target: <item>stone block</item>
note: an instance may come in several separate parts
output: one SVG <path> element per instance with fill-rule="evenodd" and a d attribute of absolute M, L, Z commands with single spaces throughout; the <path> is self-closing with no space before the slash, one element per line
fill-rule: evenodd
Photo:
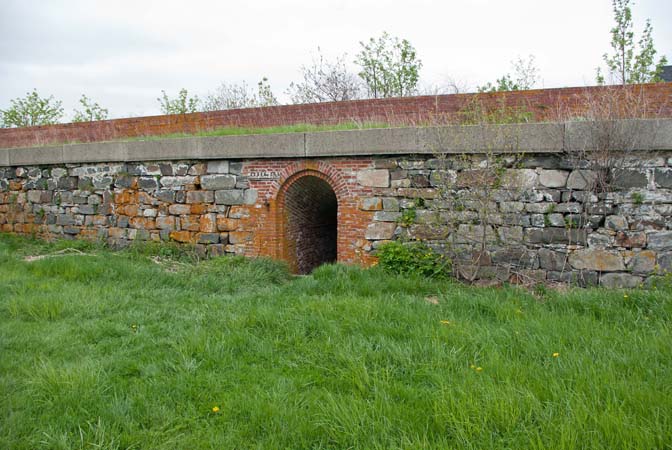
<path fill-rule="evenodd" d="M 243 197 L 243 203 L 247 205 L 251 205 L 255 204 L 258 198 L 258 191 L 255 189 L 245 189 Z"/>
<path fill-rule="evenodd" d="M 593 188 L 597 180 L 597 176 L 595 172 L 590 170 L 574 170 L 569 174 L 566 185 L 567 189 L 580 190 L 589 190 Z"/>
<path fill-rule="evenodd" d="M 397 190 L 397 194 L 402 197 L 412 198 L 433 199 L 438 198 L 440 194 L 439 190 L 428 188 L 400 188 Z"/>
<path fill-rule="evenodd" d="M 567 229 L 551 227 L 542 229 L 536 228 L 529 228 L 525 229 L 525 233 L 524 240 L 529 243 L 536 244 L 563 244 L 584 245 L 586 244 L 587 234 L 585 230 L 571 229 Z"/>
<path fill-rule="evenodd" d="M 652 272 L 654 270 L 656 263 L 656 253 L 652 251 L 648 250 L 643 250 L 645 251 L 638 252 L 634 254 L 627 265 L 628 269 L 633 273 L 640 274 L 644 274 Z"/>
<path fill-rule="evenodd" d="M 409 178 L 411 182 L 411 187 L 425 188 L 430 186 L 430 182 L 428 176 L 423 174 L 414 174 L 409 176 Z"/>
<path fill-rule="evenodd" d="M 386 222 L 397 222 L 401 217 L 401 212 L 379 211 L 374 213 L 373 221 Z"/>
<path fill-rule="evenodd" d="M 551 271 L 561 272 L 565 271 L 569 269 L 569 265 L 567 261 L 567 254 L 563 252 L 560 252 L 545 248 L 542 248 L 537 252 L 539 260 L 539 264 L 541 268 Z"/>
<path fill-rule="evenodd" d="M 374 168 L 383 169 L 392 169 L 397 168 L 398 164 L 396 159 L 375 159 L 373 162 Z"/>
<path fill-rule="evenodd" d="M 359 206 L 361 210 L 368 211 L 378 211 L 383 209 L 383 200 L 378 197 L 364 197 L 360 199 Z"/>
<path fill-rule="evenodd" d="M 74 208 L 73 207 L 73 212 L 79 214 L 88 215 L 92 215 L 97 214 L 99 208 L 95 205 L 91 205 L 85 204 L 87 205 L 81 205 Z"/>
<path fill-rule="evenodd" d="M 197 233 L 195 237 L 196 238 L 196 242 L 200 244 L 216 244 L 220 242 L 220 237 L 219 233 Z"/>
<path fill-rule="evenodd" d="M 135 177 L 128 175 L 120 175 L 115 178 L 114 183 L 115 187 L 122 188 L 126 189 L 136 187 L 138 181 L 137 177 Z"/>
<path fill-rule="evenodd" d="M 409 188 L 411 185 L 411 180 L 406 178 L 404 179 L 392 180 L 389 185 L 393 188 Z"/>
<path fill-rule="evenodd" d="M 245 196 L 243 190 L 219 190 L 215 192 L 215 204 L 234 205 L 240 205 L 245 203 Z"/>
<path fill-rule="evenodd" d="M 78 177 L 63 177 L 58 179 L 56 187 L 57 189 L 71 191 L 76 189 L 78 185 Z"/>
<path fill-rule="evenodd" d="M 529 190 L 537 187 L 538 177 L 536 170 L 530 169 L 507 169 L 501 179 L 501 185 L 506 188 L 511 189 Z"/>
<path fill-rule="evenodd" d="M 588 247 L 593 248 L 599 248 L 603 249 L 605 248 L 612 247 L 614 241 L 613 236 L 599 232 L 589 233 L 587 240 Z"/>
<path fill-rule="evenodd" d="M 574 269 L 599 271 L 603 272 L 608 271 L 621 271 L 626 270 L 622 256 L 617 252 L 600 249 L 581 249 L 570 253 L 569 258 L 570 264 Z"/>
<path fill-rule="evenodd" d="M 42 195 L 42 191 L 32 190 L 28 191 L 26 197 L 28 202 L 35 203 L 41 203 Z"/>
<path fill-rule="evenodd" d="M 188 185 L 195 184 L 196 180 L 196 176 L 165 176 L 160 179 L 161 186 L 169 188 L 177 188 Z"/>
<path fill-rule="evenodd" d="M 615 189 L 647 188 L 648 182 L 646 169 L 621 169 L 617 168 L 612 170 L 612 179 L 611 186 Z"/>
<path fill-rule="evenodd" d="M 175 217 L 171 216 L 160 216 L 156 218 L 156 226 L 158 229 L 165 230 L 174 230 L 175 228 Z"/>
<path fill-rule="evenodd" d="M 218 215 L 216 219 L 216 223 L 218 231 L 233 231 L 237 229 L 240 225 L 240 220 L 238 219 L 228 218 L 222 215 Z"/>
<path fill-rule="evenodd" d="M 561 282 L 584 287 L 596 286 L 598 283 L 598 273 L 594 271 L 547 271 L 547 280 L 552 281 Z"/>
<path fill-rule="evenodd" d="M 616 235 L 615 244 L 620 247 L 631 248 L 645 248 L 647 240 L 644 232 L 631 231 L 633 232 L 618 232 Z"/>
<path fill-rule="evenodd" d="M 247 208 L 242 206 L 232 206 L 229 211 L 229 217 L 231 218 L 238 219 L 242 219 L 249 218 L 249 212 Z"/>
<path fill-rule="evenodd" d="M 229 161 L 229 173 L 236 175 L 242 175 L 243 167 L 243 162 L 238 161 L 236 162 Z"/>
<path fill-rule="evenodd" d="M 198 176 L 203 175 L 207 173 L 207 164 L 203 163 L 198 163 L 191 165 L 187 171 L 187 175 L 196 176 Z"/>
<path fill-rule="evenodd" d="M 218 175 L 205 175 L 200 177 L 201 184 L 201 188 L 209 190 L 218 190 L 233 189 L 236 185 L 236 175 L 220 174 Z"/>
<path fill-rule="evenodd" d="M 424 169 L 425 167 L 425 160 L 415 160 L 401 159 L 403 160 L 399 161 L 398 166 L 406 170 L 417 170 Z"/>
<path fill-rule="evenodd" d="M 669 253 L 664 253 L 658 254 L 658 265 L 661 272 L 666 273 L 672 273 L 672 252 L 667 252 Z"/>
<path fill-rule="evenodd" d="M 460 224 L 455 232 L 454 238 L 456 243 L 465 243 L 469 244 L 474 243 L 483 243 L 481 242 L 493 243 L 498 240 L 498 236 L 492 226 L 488 225 L 480 225 Z"/>
<path fill-rule="evenodd" d="M 660 168 L 655 170 L 654 175 L 655 184 L 662 188 L 672 189 L 672 168 Z"/>
<path fill-rule="evenodd" d="M 223 256 L 226 254 L 226 246 L 223 244 L 216 244 L 212 245 L 208 245 L 208 254 L 210 257 L 214 257 Z"/>
<path fill-rule="evenodd" d="M 190 205 L 180 204 L 173 204 L 168 207 L 168 209 L 169 213 L 173 215 L 185 215 L 190 214 L 191 210 L 191 209 Z"/>
<path fill-rule="evenodd" d="M 659 250 L 672 250 L 672 231 L 661 231 L 659 232 L 655 232 L 648 234 L 648 248 Z"/>
<path fill-rule="evenodd" d="M 570 213 L 577 214 L 582 212 L 583 208 L 580 203 L 572 202 L 563 202 L 565 203 L 560 203 L 555 206 L 553 211 L 559 213 Z"/>
<path fill-rule="evenodd" d="M 133 217 L 129 220 L 129 224 L 131 228 L 147 230 L 154 229 L 156 228 L 156 224 L 154 218 L 137 217 Z"/>
<path fill-rule="evenodd" d="M 71 235 L 76 235 L 80 233 L 81 229 L 80 227 L 67 225 L 68 226 L 63 226 L 63 233 Z"/>
<path fill-rule="evenodd" d="M 154 193 L 155 198 L 161 202 L 172 203 L 175 201 L 175 191 L 169 190 L 159 190 Z"/>
<path fill-rule="evenodd" d="M 530 269 L 537 269 L 539 266 L 539 261 L 535 252 L 524 247 L 519 247 L 511 246 L 491 251 L 491 260 L 493 264 Z"/>
<path fill-rule="evenodd" d="M 452 187 L 456 184 L 457 180 L 457 172 L 454 170 L 436 170 L 431 172 L 429 180 L 431 186 L 438 187 Z"/>
<path fill-rule="evenodd" d="M 521 202 L 515 201 L 506 201 L 499 204 L 501 212 L 506 213 L 517 213 L 522 212 L 525 208 L 525 204 Z"/>
<path fill-rule="evenodd" d="M 201 203 L 210 203 L 214 202 L 214 191 L 186 191 L 186 204 Z"/>
<path fill-rule="evenodd" d="M 200 216 L 200 226 L 199 231 L 206 233 L 215 233 L 217 230 L 217 215 L 213 213 L 208 214 L 204 214 Z"/>
<path fill-rule="evenodd" d="M 559 169 L 560 167 L 560 160 L 559 156 L 553 155 L 538 155 L 534 156 L 525 156 L 520 163 L 523 168 L 528 168 Z"/>
<path fill-rule="evenodd" d="M 622 231 L 628 229 L 628 223 L 627 219 L 623 216 L 617 215 L 606 216 L 605 223 L 605 227 L 612 230 L 617 231 Z"/>
<path fill-rule="evenodd" d="M 191 232 L 187 231 L 172 231 L 169 236 L 172 240 L 183 243 L 187 243 L 191 242 L 192 238 Z"/>
<path fill-rule="evenodd" d="M 386 222 L 378 222 L 369 224 L 366 230 L 365 234 L 365 238 L 369 240 L 388 240 L 392 238 L 397 227 L 396 223 Z"/>
<path fill-rule="evenodd" d="M 609 288 L 636 288 L 640 286 L 642 282 L 642 278 L 638 276 L 625 273 L 610 273 L 608 274 L 602 274 L 600 277 L 600 285 Z"/>
<path fill-rule="evenodd" d="M 390 183 L 390 175 L 388 170 L 384 169 L 371 169 L 369 170 L 362 170 L 357 173 L 357 181 L 361 186 L 370 187 L 389 187 Z"/>
<path fill-rule="evenodd" d="M 555 211 L 557 207 L 556 203 L 542 202 L 537 203 L 531 203 L 525 204 L 525 211 L 533 213 L 544 214 L 551 213 Z"/>
<path fill-rule="evenodd" d="M 139 177 L 138 180 L 138 186 L 140 189 L 147 190 L 154 190 L 158 189 L 159 185 L 159 183 L 156 178 L 152 177 Z"/>
<path fill-rule="evenodd" d="M 517 243 L 523 241 L 523 230 L 522 226 L 502 226 L 497 229 L 498 234 L 501 241 L 505 243 Z"/>

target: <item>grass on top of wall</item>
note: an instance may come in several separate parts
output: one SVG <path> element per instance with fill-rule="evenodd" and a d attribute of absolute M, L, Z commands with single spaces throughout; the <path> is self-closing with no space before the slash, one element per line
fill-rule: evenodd
<path fill-rule="evenodd" d="M 36 449 L 363 448 L 568 449 L 669 448 L 672 439 L 672 289 L 613 291 L 597 289 L 532 294 L 516 287 L 479 288 L 406 276 L 389 276 L 377 268 L 366 270 L 338 265 L 323 266 L 309 276 L 293 277 L 282 264 L 264 259 L 220 258 L 202 262 L 175 247 L 141 247 L 116 253 L 82 243 L 62 242 L 50 244 L 2 235 L 0 243 L 0 449 Z"/>
<path fill-rule="evenodd" d="M 389 128 L 390 124 L 370 122 L 366 122 L 360 123 L 355 121 L 329 125 L 297 124 L 291 125 L 264 127 L 223 127 L 191 133 L 175 133 L 126 139 L 122 140 L 157 140 L 178 138 L 193 137 L 228 136 L 243 135 L 275 134 L 331 131 L 354 130 L 380 128 Z"/>

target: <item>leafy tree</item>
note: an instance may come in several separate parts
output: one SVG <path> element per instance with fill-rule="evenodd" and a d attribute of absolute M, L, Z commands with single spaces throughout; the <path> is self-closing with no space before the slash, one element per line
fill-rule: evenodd
<path fill-rule="evenodd" d="M 56 124 L 63 116 L 63 109 L 61 106 L 62 102 L 55 100 L 53 96 L 46 98 L 41 98 L 35 89 L 31 93 L 27 93 L 26 97 L 10 100 L 11 106 L 5 110 L 0 110 L 0 124 L 4 127 L 23 127 Z"/>
<path fill-rule="evenodd" d="M 189 97 L 187 89 L 182 88 L 179 92 L 177 98 L 173 99 L 169 98 L 165 91 L 162 90 L 162 97 L 156 99 L 160 104 L 161 110 L 163 114 L 184 114 L 197 112 L 200 101 L 197 96 Z"/>
<path fill-rule="evenodd" d="M 492 92 L 511 91 L 528 90 L 533 88 L 537 81 L 539 71 L 534 62 L 535 58 L 531 54 L 527 60 L 520 57 L 516 60 L 512 62 L 513 72 L 513 76 L 508 73 L 496 80 L 494 84 L 489 82 L 485 85 L 481 86 L 477 88 L 478 92 Z"/>
<path fill-rule="evenodd" d="M 83 94 L 79 101 L 83 108 L 84 111 L 74 110 L 75 113 L 72 122 L 84 122 L 104 120 L 108 119 L 108 109 L 102 108 L 99 104 L 94 102 Z"/>
<path fill-rule="evenodd" d="M 422 66 L 421 60 L 417 59 L 416 51 L 407 39 L 400 40 L 385 32 L 378 39 L 370 38 L 369 43 L 359 42 L 362 48 L 355 61 L 361 68 L 359 75 L 366 84 L 369 97 L 377 98 L 410 96 L 415 93 L 419 78 L 419 72 Z"/>
<path fill-rule="evenodd" d="M 614 53 L 610 56 L 606 53 L 602 56 L 611 79 L 618 84 L 636 84 L 663 81 L 660 77 L 663 68 L 668 62 L 664 55 L 655 64 L 655 56 L 657 52 L 654 46 L 652 36 L 652 26 L 648 18 L 645 27 L 637 45 L 635 45 L 635 36 L 633 30 L 633 23 L 631 10 L 629 6 L 631 0 L 612 0 L 615 24 L 611 31 L 611 46 Z M 606 84 L 600 68 L 597 68 L 597 84 Z"/>
<path fill-rule="evenodd" d="M 230 109 L 247 108 L 266 106 L 273 106 L 279 104 L 273 93 L 266 77 L 264 77 L 257 85 L 257 92 L 255 92 L 244 82 L 241 84 L 232 84 L 222 83 L 214 93 L 209 93 L 206 97 L 203 104 L 202 111 L 213 111 Z"/>
<path fill-rule="evenodd" d="M 319 60 L 313 60 L 311 65 L 301 67 L 303 81 L 299 83 L 291 83 L 287 92 L 294 104 L 307 103 L 314 103 L 330 101 L 345 101 L 360 98 L 361 92 L 361 84 L 356 75 L 349 72 L 345 65 L 345 54 L 337 58 L 332 62 L 325 60 L 318 47 Z"/>

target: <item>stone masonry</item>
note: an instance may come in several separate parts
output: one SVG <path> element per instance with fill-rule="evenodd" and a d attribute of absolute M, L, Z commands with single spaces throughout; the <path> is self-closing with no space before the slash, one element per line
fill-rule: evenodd
<path fill-rule="evenodd" d="M 655 275 L 672 272 L 672 151 L 651 149 L 617 153 L 609 170 L 595 170 L 590 161 L 555 150 L 506 152 L 493 156 L 483 152 L 370 154 L 359 152 L 345 156 L 186 159 L 84 163 L 0 164 L 0 231 L 49 238 L 57 237 L 97 240 L 118 248 L 139 241 L 169 241 L 192 244 L 202 255 L 215 256 L 229 254 L 271 257 L 286 260 L 295 271 L 308 271 L 321 254 L 335 254 L 328 260 L 365 265 L 375 264 L 378 247 L 389 240 L 422 241 L 453 258 L 456 275 L 468 279 L 494 279 L 504 281 L 552 281 L 613 287 L 637 287 Z M 309 236 L 312 248 L 297 242 L 295 236 Z"/>

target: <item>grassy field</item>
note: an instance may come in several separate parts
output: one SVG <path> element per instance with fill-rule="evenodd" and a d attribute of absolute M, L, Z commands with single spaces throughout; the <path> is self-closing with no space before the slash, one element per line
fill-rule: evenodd
<path fill-rule="evenodd" d="M 311 276 L 291 277 L 280 263 L 227 258 L 192 263 L 187 255 L 171 256 L 171 248 L 144 248 L 114 253 L 102 249 L 61 242 L 51 245 L 0 235 L 0 449 L 51 449 L 348 448 L 367 449 L 412 448 L 519 449 L 525 448 L 672 449 L 672 290 L 529 292 L 516 288 L 473 288 L 454 283 L 385 275 L 380 269 L 364 270 L 336 265 L 319 267 Z M 83 254 L 62 252 L 66 245 L 76 245 Z M 45 259 L 25 258 L 36 255 L 53 255 Z"/>

